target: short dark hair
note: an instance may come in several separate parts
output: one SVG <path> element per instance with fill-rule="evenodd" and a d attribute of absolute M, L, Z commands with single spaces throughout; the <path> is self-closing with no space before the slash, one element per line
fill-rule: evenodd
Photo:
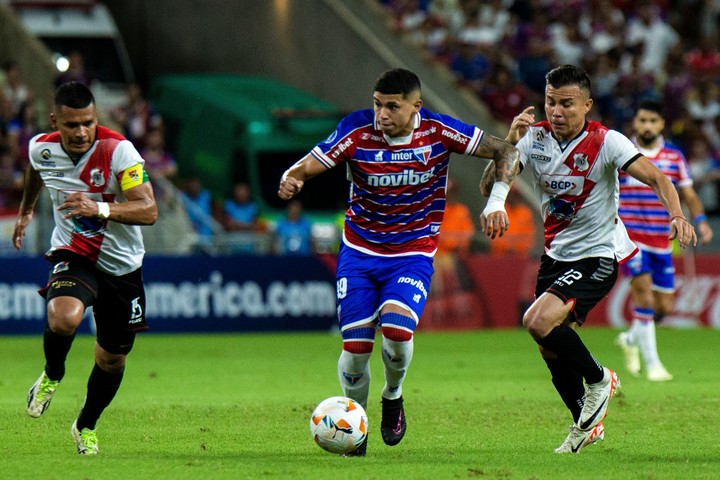
<path fill-rule="evenodd" d="M 421 84 L 417 75 L 411 71 L 399 68 L 384 72 L 377 81 L 374 87 L 374 91 L 384 94 L 401 94 L 404 96 L 416 91 L 421 92 Z"/>
<path fill-rule="evenodd" d="M 567 64 L 550 70 L 546 75 L 546 84 L 551 86 L 554 88 L 559 88 L 564 86 L 575 85 L 579 86 L 581 90 L 585 90 L 589 95 L 591 91 L 591 81 L 587 73 L 582 68 L 572 65 Z"/>
<path fill-rule="evenodd" d="M 640 102 L 637 107 L 636 112 L 640 110 L 646 110 L 651 111 L 656 113 L 662 117 L 663 115 L 663 106 L 661 102 L 657 100 L 653 99 L 647 99 Z"/>
<path fill-rule="evenodd" d="M 89 88 L 85 85 L 76 81 L 70 81 L 59 86 L 56 90 L 54 104 L 57 106 L 64 106 L 75 109 L 80 109 L 88 107 L 91 105 L 95 104 L 95 99 Z"/>

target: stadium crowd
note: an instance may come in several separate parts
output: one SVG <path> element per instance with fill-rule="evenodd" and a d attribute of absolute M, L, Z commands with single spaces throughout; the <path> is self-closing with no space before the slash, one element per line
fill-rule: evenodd
<path fill-rule="evenodd" d="M 472 90 L 488 107 L 490 112 L 506 126 L 525 106 L 542 104 L 545 73 L 558 64 L 573 64 L 583 67 L 592 77 L 595 103 L 591 118 L 629 135 L 633 113 L 642 100 L 654 99 L 663 101 L 668 128 L 666 139 L 685 152 L 699 192 L 710 215 L 720 215 L 718 189 L 720 174 L 720 52 L 719 48 L 720 0 L 686 0 L 674 2 L 657 0 L 378 0 L 386 12 L 389 26 L 412 44 L 422 49 L 427 61 L 446 66 L 453 73 L 458 85 Z"/>

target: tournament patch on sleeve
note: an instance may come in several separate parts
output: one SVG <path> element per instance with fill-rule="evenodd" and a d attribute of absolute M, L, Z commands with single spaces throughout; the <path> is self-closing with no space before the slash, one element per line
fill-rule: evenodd
<path fill-rule="evenodd" d="M 149 180 L 147 173 L 144 169 L 142 164 L 139 163 L 126 169 L 120 173 L 119 178 L 121 189 L 123 191 L 127 190 L 146 182 Z"/>

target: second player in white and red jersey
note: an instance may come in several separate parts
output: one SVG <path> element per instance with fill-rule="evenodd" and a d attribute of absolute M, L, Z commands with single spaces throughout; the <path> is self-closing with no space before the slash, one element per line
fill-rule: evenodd
<path fill-rule="evenodd" d="M 616 178 L 618 169 L 626 168 L 641 155 L 637 148 L 625 136 L 594 121 L 588 121 L 580 134 L 568 142 L 559 143 L 551 134 L 551 128 L 548 122 L 544 121 L 531 126 L 516 146 L 520 151 L 523 170 L 528 169 L 533 177 L 533 185 L 540 204 L 545 230 L 545 252 L 552 258 L 563 261 L 573 261 L 588 257 L 615 258 L 621 262 L 633 255 L 638 249 L 629 238 L 623 223 L 618 216 L 616 207 L 619 194 L 619 184 Z"/>
<path fill-rule="evenodd" d="M 124 200 L 123 191 L 148 181 L 143 165 L 144 161 L 132 144 L 118 133 L 98 125 L 96 141 L 90 149 L 75 162 L 63 149 L 60 134 L 56 132 L 38 135 L 30 141 L 29 154 L 31 165 L 38 173 L 49 192 L 54 208 L 55 227 L 52 234 L 50 252 L 60 249 L 72 251 L 95 263 L 97 268 L 113 275 L 121 275 L 134 271 L 141 265 L 144 254 L 144 249 L 140 226 L 125 224 L 95 217 L 76 216 L 68 219 L 57 208 L 71 192 L 82 192 L 98 202 L 114 202 Z"/>

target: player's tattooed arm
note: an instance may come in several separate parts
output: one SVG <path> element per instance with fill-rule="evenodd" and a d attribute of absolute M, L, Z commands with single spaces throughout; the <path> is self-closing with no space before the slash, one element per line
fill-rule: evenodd
<path fill-rule="evenodd" d="M 506 141 L 488 134 L 486 134 L 481 141 L 476 155 L 485 158 L 491 158 L 493 161 L 489 163 L 486 167 L 480 182 L 480 191 L 483 196 L 489 196 L 493 185 L 496 181 L 501 181 L 510 186 L 519 172 L 519 152 L 513 145 Z"/>

